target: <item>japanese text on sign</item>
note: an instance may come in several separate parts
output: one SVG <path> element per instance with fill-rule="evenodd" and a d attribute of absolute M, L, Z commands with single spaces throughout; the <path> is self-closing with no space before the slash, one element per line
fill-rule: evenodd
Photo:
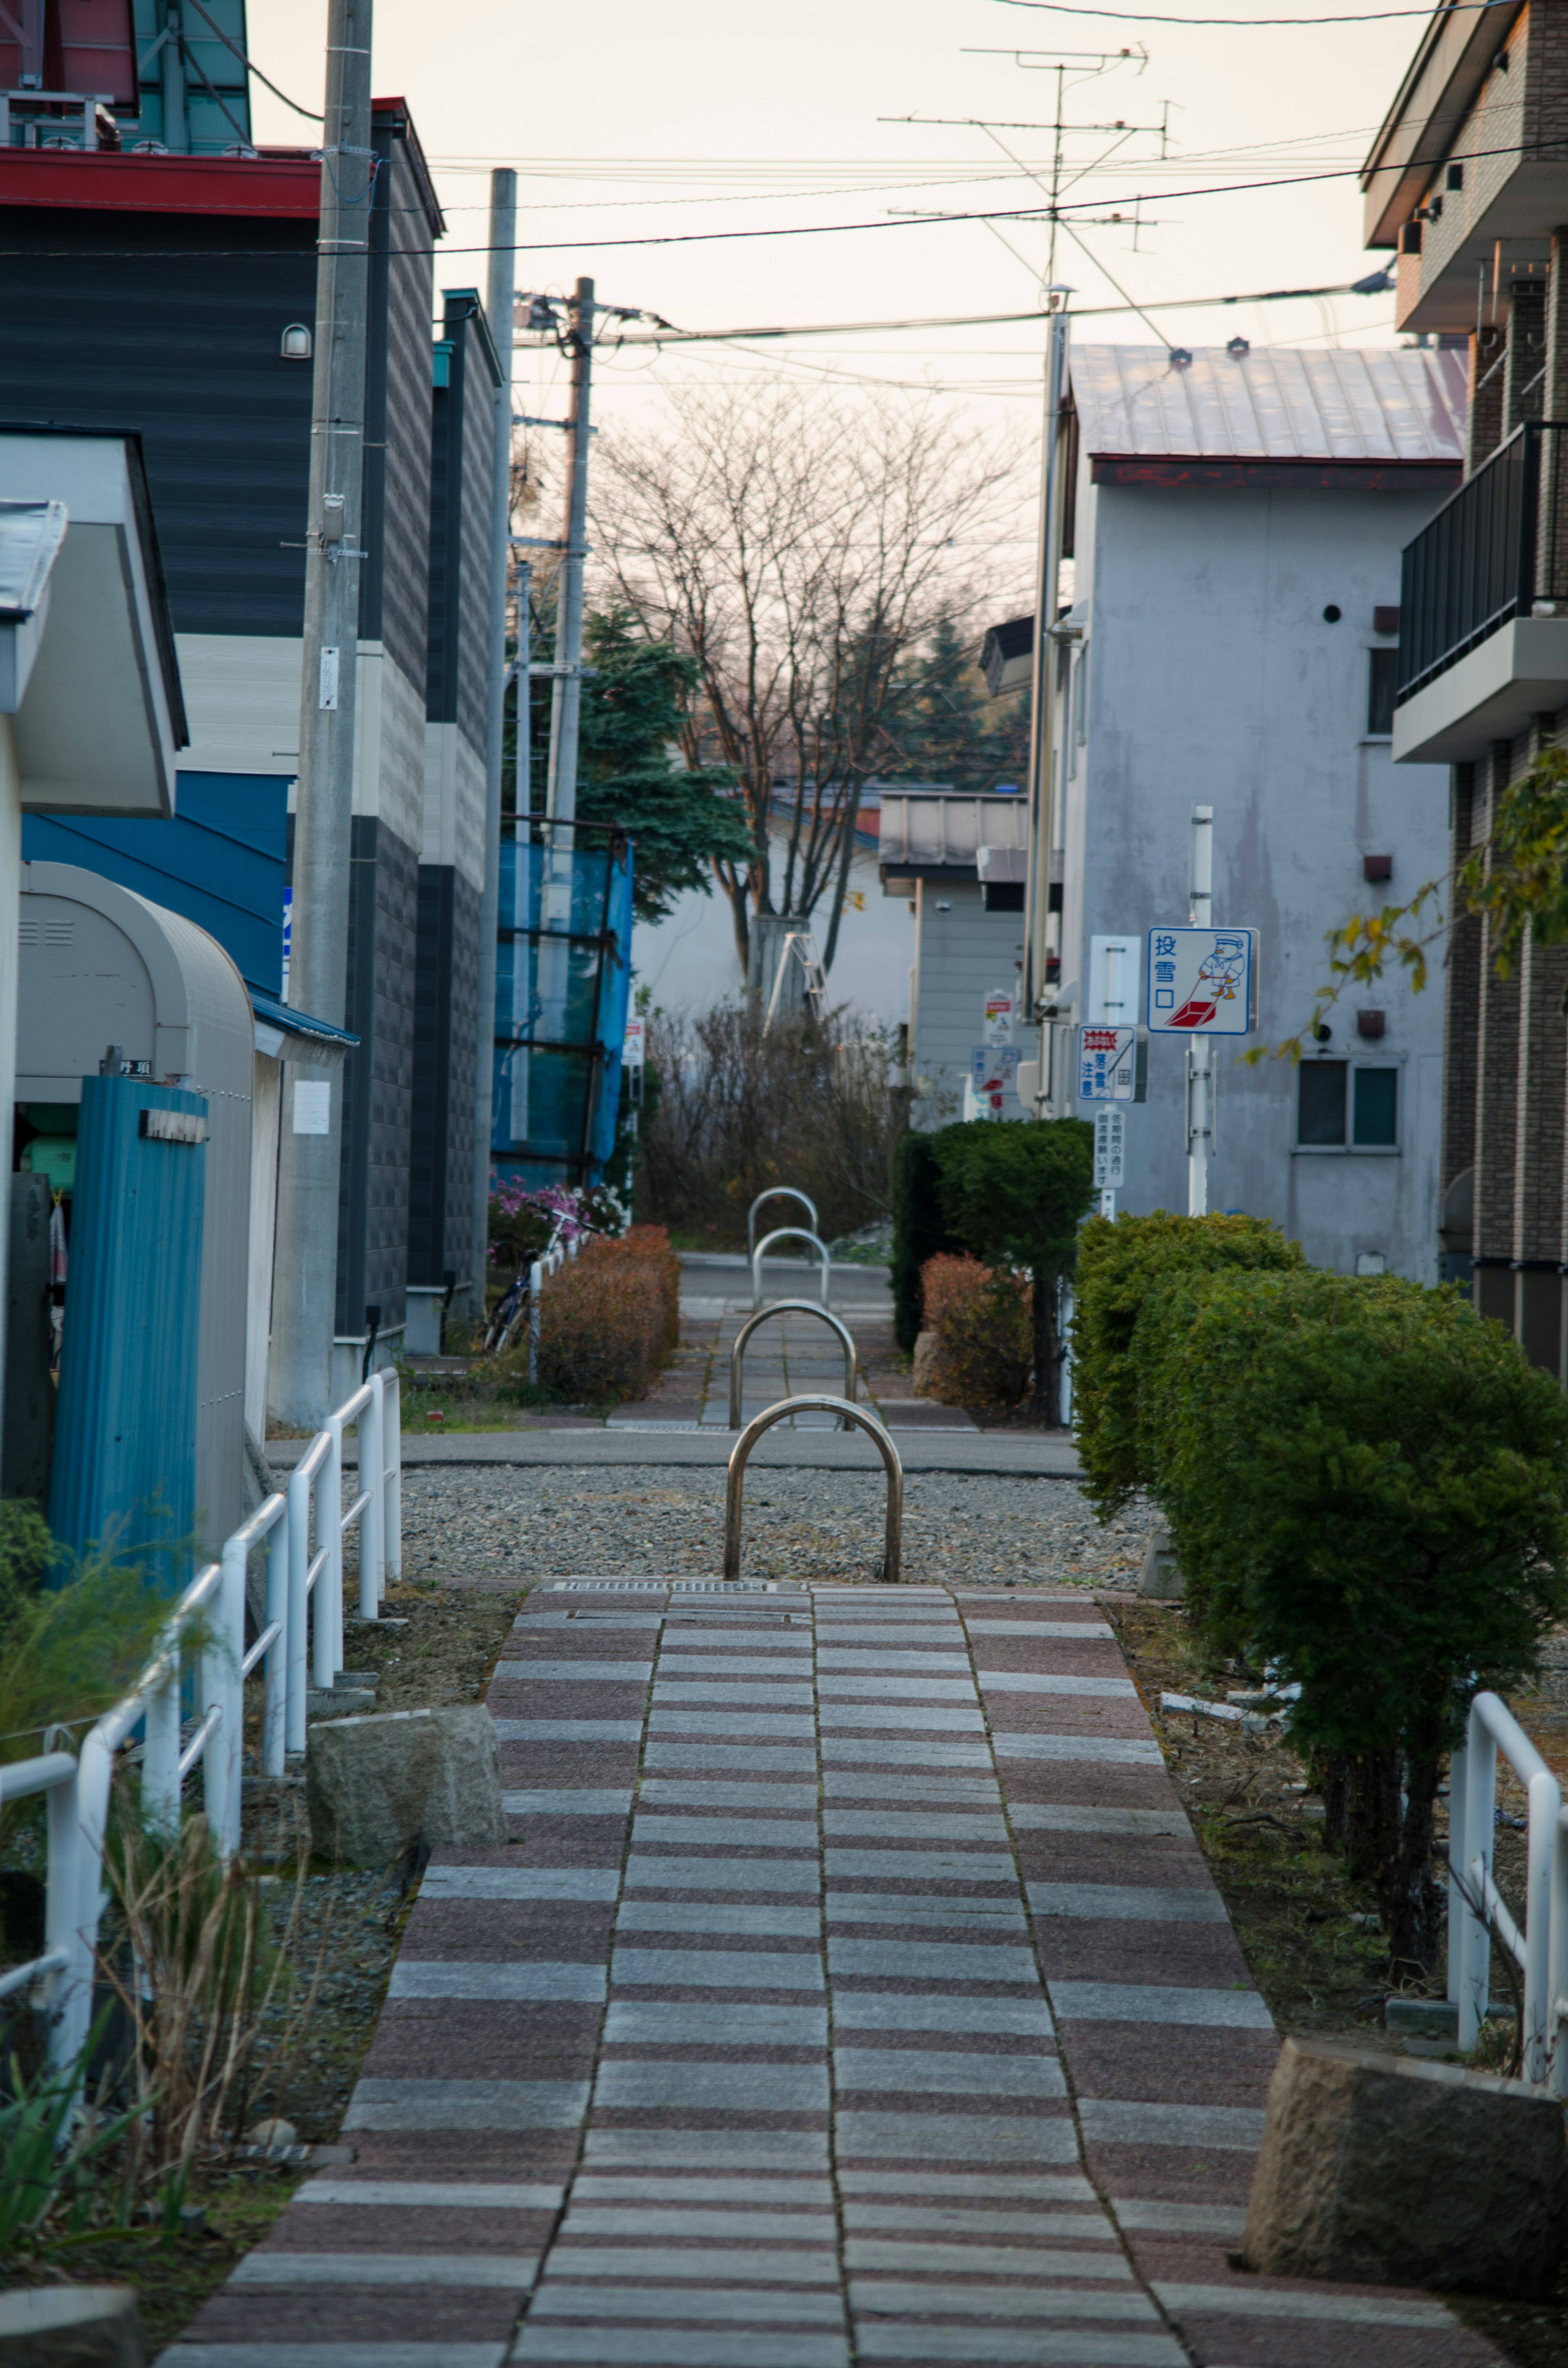
<path fill-rule="evenodd" d="M 1147 1020 L 1151 1031 L 1211 1035 L 1246 1035 L 1256 1025 L 1257 933 L 1250 928 L 1175 927 L 1148 932 Z"/>
<path fill-rule="evenodd" d="M 1011 1045 L 988 1044 L 971 1048 L 971 1087 L 983 1113 L 1000 1117 L 1006 1099 L 1015 1093 L 1020 1056 L 1018 1049 Z"/>
<path fill-rule="evenodd" d="M 1078 1030 L 1077 1094 L 1080 1100 L 1132 1102 L 1138 1096 L 1138 1031 L 1132 1027 L 1088 1025 Z"/>
<path fill-rule="evenodd" d="M 1126 1118 L 1121 1109 L 1108 1108 L 1097 1110 L 1095 1117 L 1094 1184 L 1097 1190 L 1119 1189 L 1124 1183 Z"/>

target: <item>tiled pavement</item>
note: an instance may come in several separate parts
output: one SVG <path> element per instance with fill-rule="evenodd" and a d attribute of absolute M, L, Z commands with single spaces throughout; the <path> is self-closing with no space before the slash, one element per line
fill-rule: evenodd
<path fill-rule="evenodd" d="M 510 1848 L 439 1851 L 426 1871 L 347 2125 L 355 2163 L 314 2177 L 164 2362 L 173 2368 L 781 2368 L 1015 2362 L 1055 2368 L 1485 2368 L 1497 2355 L 1425 2294 L 1259 2280 L 1232 2270 L 1276 2041 L 1109 1631 L 1084 1595 L 880 1588 L 550 1588 L 531 1594 L 491 1689 L 516 1831 Z"/>

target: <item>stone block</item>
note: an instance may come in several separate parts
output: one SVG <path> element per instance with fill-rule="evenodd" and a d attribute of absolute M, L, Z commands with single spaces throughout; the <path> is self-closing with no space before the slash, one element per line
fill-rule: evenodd
<path fill-rule="evenodd" d="M 1163 1600 L 1180 1600 L 1185 1593 L 1185 1581 L 1176 1561 L 1168 1531 L 1163 1522 L 1159 1522 L 1151 1532 L 1146 1548 L 1139 1583 L 1139 1591 L 1146 1597 Z"/>
<path fill-rule="evenodd" d="M 143 2368 L 144 2353 L 134 2293 L 129 2286 L 70 2284 L 13 2289 L 0 2294 L 0 2368 Z"/>
<path fill-rule="evenodd" d="M 1287 2038 L 1268 2091 L 1265 2134 L 1248 2209 L 1243 2251 L 1249 2269 L 1271 2276 L 1470 2289 L 1541 2299 L 1552 2291 L 1568 2236 L 1568 2148 L 1561 2103 L 1538 2088 L 1445 2064 L 1365 2053 L 1332 2042 Z"/>
<path fill-rule="evenodd" d="M 329 1719 L 307 1729 L 306 1793 L 313 1849 L 340 1864 L 387 1865 L 418 1844 L 496 1845 L 507 1841 L 494 1724 L 483 1704 Z"/>
<path fill-rule="evenodd" d="M 939 1337 L 935 1329 L 927 1328 L 917 1333 L 913 1354 L 913 1387 L 916 1396 L 937 1396 L 939 1388 Z"/>

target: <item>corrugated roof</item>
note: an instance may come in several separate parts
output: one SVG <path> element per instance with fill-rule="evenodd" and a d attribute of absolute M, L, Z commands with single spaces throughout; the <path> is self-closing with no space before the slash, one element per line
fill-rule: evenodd
<path fill-rule="evenodd" d="M 1222 347 L 1194 348 L 1189 363 L 1175 364 L 1167 349 L 1156 347 L 1085 346 L 1073 352 L 1070 374 L 1085 450 L 1094 457 L 1461 462 L 1466 413 L 1466 361 L 1459 351 L 1430 348 L 1326 349 L 1256 348 L 1234 358 Z"/>

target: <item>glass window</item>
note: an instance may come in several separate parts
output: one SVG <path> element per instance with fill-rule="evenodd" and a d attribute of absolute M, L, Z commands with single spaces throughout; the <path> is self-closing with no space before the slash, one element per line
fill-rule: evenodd
<path fill-rule="evenodd" d="M 1357 1068 L 1354 1078 L 1353 1142 L 1357 1147 L 1395 1147 L 1396 1142 L 1398 1069 L 1390 1066 Z"/>
<path fill-rule="evenodd" d="M 1399 651 L 1396 645 L 1370 649 L 1369 653 L 1369 684 L 1367 734 L 1369 737 L 1392 736 Z"/>
<path fill-rule="evenodd" d="M 1346 1062 L 1308 1059 L 1299 1065 L 1298 1143 L 1304 1145 L 1342 1146 L 1346 1144 Z"/>

